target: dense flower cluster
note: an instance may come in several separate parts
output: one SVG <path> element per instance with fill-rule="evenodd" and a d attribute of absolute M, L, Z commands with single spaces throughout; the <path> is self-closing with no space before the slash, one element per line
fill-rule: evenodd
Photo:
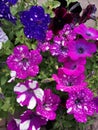
<path fill-rule="evenodd" d="M 0 49 L 2 49 L 2 45 L 10 38 L 12 37 L 11 42 L 12 44 L 9 49 L 9 53 L 5 57 L 7 66 L 10 71 L 10 75 L 8 70 L 6 73 L 7 76 L 11 75 L 11 79 L 7 81 L 10 85 L 14 80 L 16 83 L 13 90 L 16 95 L 16 101 L 21 107 L 25 107 L 26 111 L 20 116 L 20 119 L 16 119 L 14 118 L 8 123 L 7 128 L 9 130 L 40 130 L 40 126 L 46 125 L 48 120 L 56 120 L 56 111 L 63 100 L 60 94 L 57 95 L 56 91 L 60 91 L 69 96 L 65 100 L 64 110 L 68 109 L 67 110 L 67 114 L 73 114 L 73 115 L 77 122 L 87 122 L 87 118 L 97 112 L 98 114 L 98 97 L 94 97 L 93 92 L 89 89 L 89 85 L 86 79 L 86 68 L 87 58 L 92 58 L 95 53 L 97 53 L 97 48 L 95 43 L 98 42 L 98 30 L 90 27 L 88 27 L 84 24 L 89 18 L 96 19 L 91 15 L 95 13 L 96 9 L 94 5 L 87 6 L 87 8 L 82 12 L 82 16 L 80 13 L 82 9 L 79 2 L 72 2 L 67 6 L 67 2 L 62 0 L 58 0 L 60 3 L 60 5 L 52 10 L 54 14 L 54 17 L 52 17 L 48 14 L 47 14 L 42 6 L 33 5 L 28 9 L 28 3 L 23 6 L 24 10 L 20 11 L 17 13 L 19 21 L 21 25 L 18 29 L 15 28 L 15 35 L 10 34 L 8 38 L 0 27 Z M 10 7 L 15 4 L 16 4 L 18 0 L 0 0 L 0 19 L 5 19 L 14 23 L 16 22 L 16 18 L 11 14 Z M 51 63 L 57 70 L 57 75 L 55 71 L 48 70 L 50 74 L 46 77 L 45 73 L 48 71 L 46 71 L 43 73 L 41 69 L 46 63 L 51 64 L 50 58 L 58 59 Z M 55 82 L 56 82 L 56 87 L 48 86 L 43 84 L 48 78 Z M 20 32 L 17 33 L 17 30 L 21 28 L 22 28 Z M 16 42 L 21 39 L 21 44 Z M 14 44 L 14 37 L 16 40 Z M 89 12 L 86 11 L 90 8 Z M 16 24 L 12 26 L 17 26 Z M 89 15 L 86 17 L 85 15 Z M 11 50 L 13 47 L 13 51 Z M 49 68 L 52 66 L 50 65 Z"/>

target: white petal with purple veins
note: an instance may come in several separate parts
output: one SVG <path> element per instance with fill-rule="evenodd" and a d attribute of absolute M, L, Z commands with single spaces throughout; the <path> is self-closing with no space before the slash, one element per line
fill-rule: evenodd
<path fill-rule="evenodd" d="M 32 97 L 29 102 L 28 109 L 33 109 L 36 105 L 36 99 L 33 97 Z"/>
<path fill-rule="evenodd" d="M 30 120 L 28 120 L 22 123 L 20 123 L 20 130 L 28 130 L 28 129 L 30 125 Z"/>
<path fill-rule="evenodd" d="M 43 100 L 44 92 L 41 88 L 36 88 L 38 89 L 34 90 L 34 93 L 36 97 L 42 101 Z"/>

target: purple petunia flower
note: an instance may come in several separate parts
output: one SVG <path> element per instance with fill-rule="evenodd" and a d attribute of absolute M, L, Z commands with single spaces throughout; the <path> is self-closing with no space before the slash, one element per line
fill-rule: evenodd
<path fill-rule="evenodd" d="M 36 105 L 37 104 L 37 100 L 38 100 L 42 101 L 43 99 L 44 93 L 42 89 L 38 87 L 38 82 L 36 81 L 28 80 L 22 83 L 18 83 L 14 88 L 14 91 L 17 95 L 17 102 L 22 106 L 27 106 L 29 109 L 33 109 Z"/>
<path fill-rule="evenodd" d="M 14 119 L 14 118 L 8 123 L 7 128 L 7 130 L 20 130 L 19 127 L 19 125 L 21 121 L 20 119 Z"/>
<path fill-rule="evenodd" d="M 66 103 L 66 106 L 68 110 L 67 111 L 68 114 L 74 114 L 74 118 L 79 122 L 86 122 L 87 120 L 87 116 L 92 116 L 94 113 L 96 109 L 96 106 L 94 105 L 93 98 L 93 92 L 89 89 L 85 87 L 81 90 L 79 91 L 72 91 L 69 93 L 69 97 Z"/>
<path fill-rule="evenodd" d="M 44 96 L 43 100 L 38 102 L 38 105 L 36 109 L 36 112 L 40 115 L 46 118 L 48 119 L 46 120 L 54 120 L 56 118 L 56 114 L 55 111 L 56 111 L 58 106 L 60 102 L 60 99 L 58 95 L 51 93 L 53 92 L 49 89 L 45 89 L 44 92 Z"/>
<path fill-rule="evenodd" d="M 20 118 L 21 120 L 21 122 L 19 126 L 19 130 L 40 130 L 40 127 L 44 125 L 46 125 L 47 122 L 46 119 L 39 115 L 34 112 L 30 111 L 32 110 L 28 110 L 26 111 L 22 114 Z"/>
<path fill-rule="evenodd" d="M 87 85 L 87 84 L 88 83 L 84 82 L 85 78 L 85 75 L 83 74 L 78 75 L 80 76 L 72 75 L 67 75 L 64 69 L 65 68 L 59 68 L 58 70 L 58 74 L 56 75 L 57 74 L 53 74 L 52 78 L 57 82 L 56 89 L 61 91 L 68 92 L 72 91 L 73 90 L 77 90 L 78 92 L 78 88 L 79 89 Z"/>
<path fill-rule="evenodd" d="M 4 2 L 6 1 L 0 1 L 0 19 L 4 19 L 3 18 L 15 24 L 16 22 L 16 18 L 11 14 L 9 5 Z"/>
<path fill-rule="evenodd" d="M 83 39 L 78 39 L 80 40 L 72 41 L 68 44 L 68 50 L 69 48 L 68 54 L 72 60 L 76 60 L 80 58 L 82 58 L 91 57 L 94 52 L 95 54 L 97 47 L 96 49 L 96 45 L 94 43 L 88 42 L 87 41 Z"/>
<path fill-rule="evenodd" d="M 69 75 L 73 75 L 78 76 L 84 72 L 85 70 L 86 59 L 82 58 L 77 60 L 71 60 L 69 57 L 65 60 L 63 70 L 65 73 L 65 74 Z"/>
<path fill-rule="evenodd" d="M 96 96 L 96 98 L 95 96 L 93 100 L 96 107 L 96 111 L 98 114 L 98 96 Z"/>
<path fill-rule="evenodd" d="M 37 75 L 39 71 L 38 63 L 39 64 L 40 64 L 42 60 L 42 56 L 40 54 L 37 50 L 31 50 L 29 51 L 28 47 L 25 45 L 18 45 L 20 46 L 16 46 L 14 49 L 14 50 L 13 54 L 8 57 L 7 60 L 7 64 L 9 68 L 10 69 L 17 72 L 16 73 L 17 78 L 22 79 L 24 79 L 28 77 L 29 76 L 33 76 L 33 77 Z"/>
<path fill-rule="evenodd" d="M 29 10 L 21 12 L 20 14 L 20 18 L 21 22 L 24 26 L 24 32 L 26 36 L 26 37 L 31 39 L 33 38 L 37 40 L 42 41 L 45 39 L 46 31 L 47 31 L 49 22 L 50 22 L 50 18 L 48 14 L 45 14 L 44 9 L 40 6 L 32 6 Z"/>
<path fill-rule="evenodd" d="M 12 5 L 16 4 L 18 0 L 1 0 L 2 2 L 12 4 Z"/>
<path fill-rule="evenodd" d="M 84 25 L 85 24 L 80 24 L 80 25 L 74 28 L 75 33 L 82 35 L 84 39 L 89 40 L 98 40 L 98 30 L 94 29 L 95 28 L 89 27 L 89 28 Z"/>

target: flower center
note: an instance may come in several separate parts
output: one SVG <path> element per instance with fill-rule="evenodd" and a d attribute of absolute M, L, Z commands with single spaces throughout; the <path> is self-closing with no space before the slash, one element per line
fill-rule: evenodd
<path fill-rule="evenodd" d="M 78 50 L 78 51 L 81 55 L 84 51 L 84 50 L 81 46 Z"/>
<path fill-rule="evenodd" d="M 75 103 L 76 105 L 81 103 L 81 99 L 77 98 L 75 101 Z"/>

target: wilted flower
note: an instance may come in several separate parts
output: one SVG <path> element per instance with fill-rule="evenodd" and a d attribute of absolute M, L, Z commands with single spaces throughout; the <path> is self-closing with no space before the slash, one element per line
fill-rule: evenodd
<path fill-rule="evenodd" d="M 91 57 L 94 52 L 95 54 L 97 47 L 96 49 L 96 45 L 93 43 L 87 41 L 83 39 L 77 39 L 79 40 L 71 41 L 68 45 L 68 50 L 69 48 L 68 54 L 72 60 L 76 60 L 80 58 L 82 58 Z"/>
<path fill-rule="evenodd" d="M 80 76 L 74 75 L 67 75 L 65 70 L 63 69 L 65 68 L 59 68 L 58 70 L 58 74 L 53 74 L 52 78 L 57 82 L 56 89 L 59 90 L 67 92 L 69 92 L 73 90 L 77 90 L 81 88 L 82 87 L 86 86 L 87 84 L 88 83 L 84 82 L 85 78 L 85 75 L 83 74 L 78 75 Z"/>
<path fill-rule="evenodd" d="M 36 112 L 40 115 L 44 117 L 48 120 L 54 120 L 56 117 L 56 113 L 55 112 L 57 109 L 60 102 L 60 99 L 58 95 L 51 93 L 53 92 L 49 89 L 45 89 L 44 92 L 44 97 L 42 101 L 38 101 L 38 105 L 36 109 Z"/>
<path fill-rule="evenodd" d="M 14 71 L 16 71 L 16 77 L 22 79 L 24 79 L 28 77 L 29 76 L 33 76 L 33 77 L 37 75 L 39 71 L 38 63 L 39 64 L 40 64 L 42 60 L 42 56 L 40 54 L 37 50 L 33 50 L 29 51 L 28 47 L 25 45 L 20 45 L 16 47 L 15 46 L 13 54 L 8 57 L 7 60 L 7 64 L 9 68 L 10 69 Z"/>
<path fill-rule="evenodd" d="M 45 14 L 44 9 L 40 6 L 32 6 L 29 10 L 21 12 L 20 14 L 20 18 L 21 22 L 24 26 L 24 32 L 26 36 L 26 37 L 31 39 L 33 38 L 37 40 L 42 41 L 45 39 L 47 28 L 48 30 L 48 25 L 50 21 L 50 18 L 48 14 Z"/>
<path fill-rule="evenodd" d="M 79 91 L 72 91 L 69 93 L 69 97 L 66 103 L 66 106 L 68 110 L 67 111 L 68 114 L 73 114 L 75 119 L 79 122 L 86 122 L 87 120 L 87 116 L 92 116 L 94 113 L 96 109 L 96 108 L 93 101 L 93 92 L 89 89 L 85 87 Z"/>
<path fill-rule="evenodd" d="M 26 106 L 30 109 L 33 109 L 36 105 L 37 104 L 37 100 L 41 100 L 42 102 L 44 94 L 44 93 L 42 89 L 38 87 L 38 82 L 37 81 L 27 80 L 26 81 L 22 83 L 18 83 L 14 88 L 14 91 L 17 95 L 17 102 L 22 106 Z"/>

